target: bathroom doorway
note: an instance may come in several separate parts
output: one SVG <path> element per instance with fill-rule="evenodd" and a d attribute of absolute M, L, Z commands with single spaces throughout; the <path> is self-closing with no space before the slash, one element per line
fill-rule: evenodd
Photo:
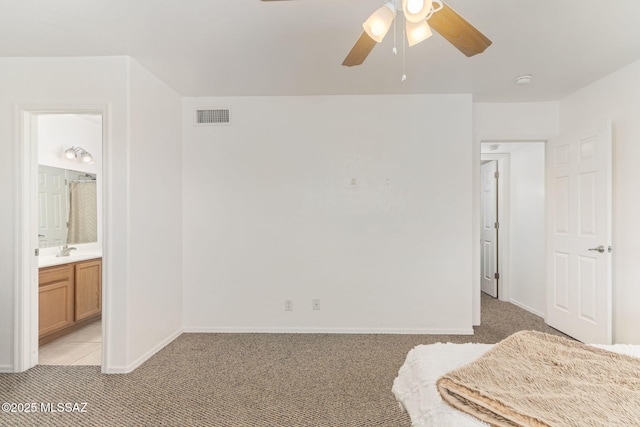
<path fill-rule="evenodd" d="M 22 111 L 23 176 L 22 189 L 22 217 L 25 223 L 20 225 L 23 250 L 21 255 L 22 281 L 16 300 L 16 371 L 25 370 L 37 364 L 66 365 L 102 365 L 104 351 L 102 309 L 104 304 L 103 269 L 105 177 L 103 171 L 103 162 L 105 126 L 105 109 L 56 110 L 52 109 Z"/>
<path fill-rule="evenodd" d="M 101 114 L 40 114 L 36 116 L 38 156 L 37 196 L 38 220 L 38 334 L 39 350 L 38 363 L 50 365 L 101 365 L 102 330 L 101 325 L 102 303 L 102 196 L 100 189 L 102 178 L 102 140 L 103 130 Z"/>

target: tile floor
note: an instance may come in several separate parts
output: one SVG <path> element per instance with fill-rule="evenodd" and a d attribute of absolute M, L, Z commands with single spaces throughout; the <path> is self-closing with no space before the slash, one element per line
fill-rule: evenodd
<path fill-rule="evenodd" d="M 44 365 L 101 365 L 102 338 L 101 335 L 101 321 L 99 320 L 78 330 L 39 347 L 39 364 Z"/>

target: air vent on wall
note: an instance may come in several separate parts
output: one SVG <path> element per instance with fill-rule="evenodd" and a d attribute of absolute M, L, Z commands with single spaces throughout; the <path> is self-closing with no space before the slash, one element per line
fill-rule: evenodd
<path fill-rule="evenodd" d="M 196 110 L 196 120 L 195 125 L 199 126 L 208 125 L 230 125 L 230 109 L 200 109 Z"/>

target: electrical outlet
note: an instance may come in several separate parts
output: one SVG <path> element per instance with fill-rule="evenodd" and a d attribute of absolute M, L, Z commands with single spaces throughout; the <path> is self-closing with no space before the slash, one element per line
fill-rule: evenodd
<path fill-rule="evenodd" d="M 313 303 L 312 304 L 313 310 L 320 310 L 320 299 L 313 299 Z"/>
<path fill-rule="evenodd" d="M 293 301 L 291 300 L 285 300 L 285 311 L 293 311 Z"/>

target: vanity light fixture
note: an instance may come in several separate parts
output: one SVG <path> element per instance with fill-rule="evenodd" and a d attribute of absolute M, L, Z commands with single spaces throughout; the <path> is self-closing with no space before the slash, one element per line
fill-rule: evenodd
<path fill-rule="evenodd" d="M 79 159 L 83 163 L 87 164 L 91 164 L 96 163 L 92 155 L 84 149 L 80 147 L 74 147 L 72 146 L 64 151 L 65 157 L 69 159 Z"/>

